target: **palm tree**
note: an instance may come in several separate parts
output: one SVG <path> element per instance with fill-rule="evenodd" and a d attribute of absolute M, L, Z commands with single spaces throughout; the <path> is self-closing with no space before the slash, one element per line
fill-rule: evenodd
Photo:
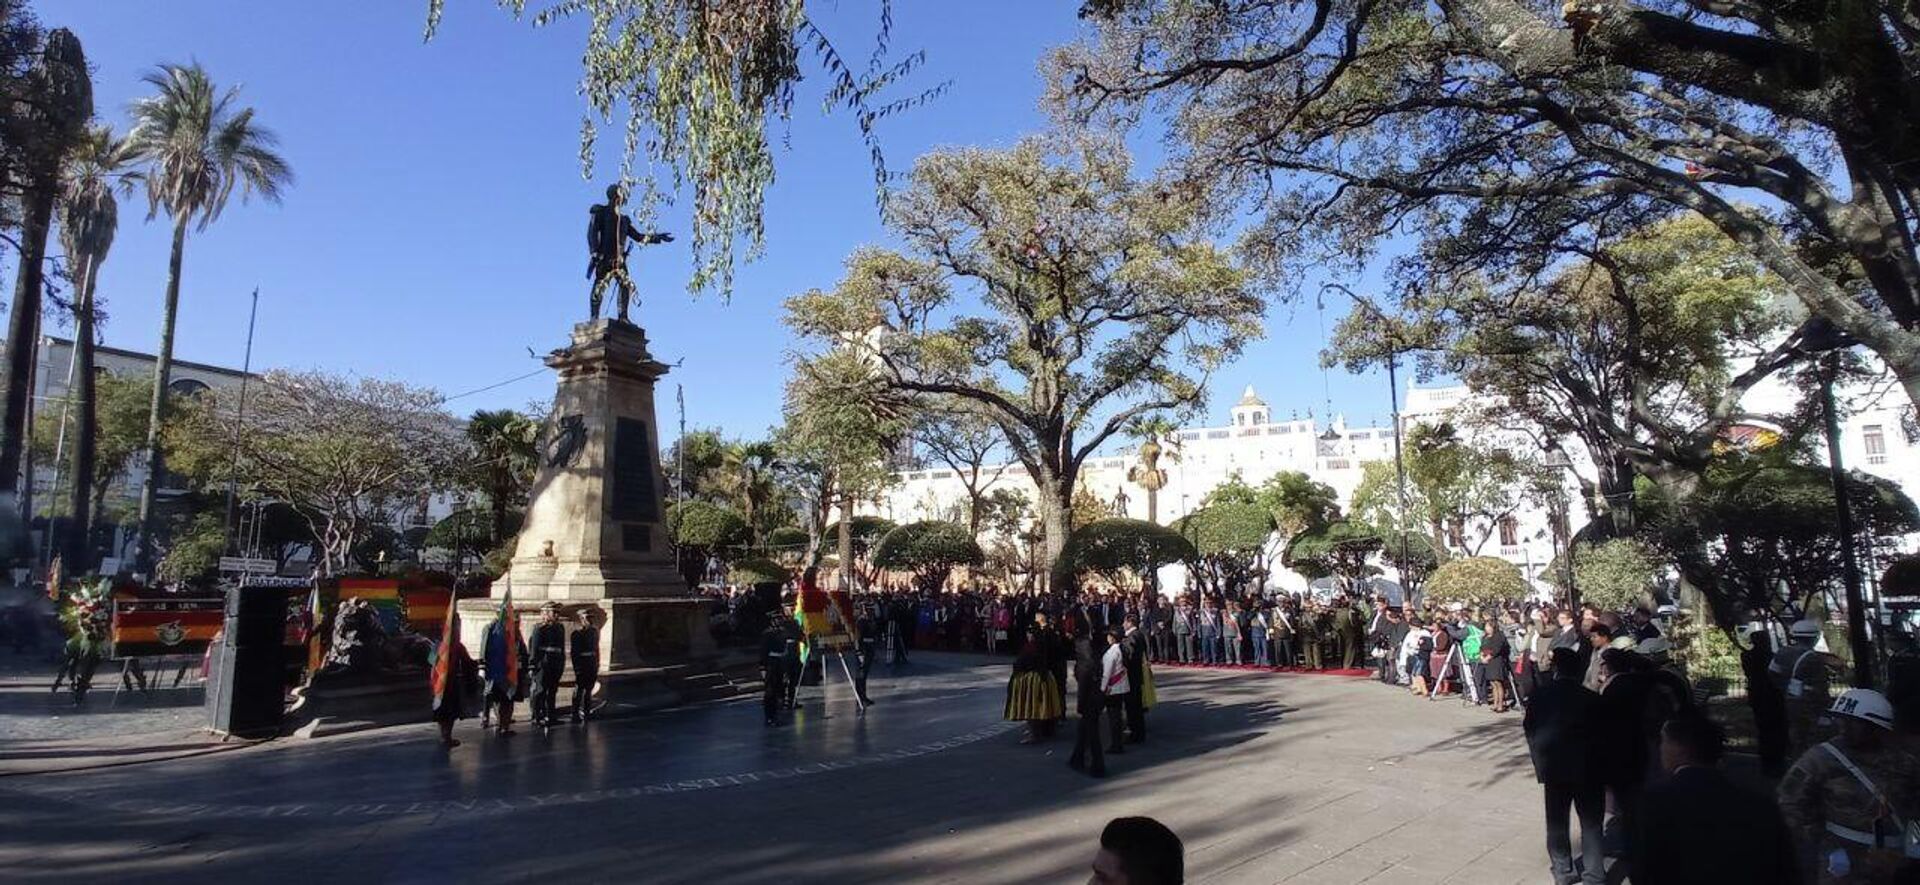
<path fill-rule="evenodd" d="M 29 382 L 35 358 L 43 291 L 46 247 L 61 183 L 61 165 L 74 144 L 83 136 L 93 111 L 91 82 L 80 42 L 70 31 L 59 29 L 49 33 L 35 65 L 27 74 L 21 95 L 5 97 L 23 109 L 7 116 L 9 125 L 0 138 L 11 143 L 7 149 L 21 155 L 18 183 L 21 215 L 16 282 L 0 380 L 5 402 L 0 405 L 0 493 L 20 492 L 19 473 L 28 430 Z"/>
<path fill-rule="evenodd" d="M 1157 524 L 1157 499 L 1159 491 L 1166 486 L 1169 472 L 1157 465 L 1164 455 L 1171 461 L 1179 461 L 1176 437 L 1177 426 L 1163 415 L 1137 417 L 1128 423 L 1125 433 L 1141 441 L 1138 463 L 1128 470 L 1128 480 L 1138 485 L 1146 491 L 1148 521 Z"/>
<path fill-rule="evenodd" d="M 509 534 L 507 527 L 511 505 L 518 502 L 532 482 L 537 465 L 537 442 L 541 425 L 530 416 L 510 410 L 477 410 L 469 419 L 466 432 L 480 459 L 480 479 L 489 500 L 491 523 L 489 531 L 491 548 L 497 548 Z"/>
<path fill-rule="evenodd" d="M 777 493 L 775 470 L 778 460 L 778 449 L 772 441 L 745 442 L 734 441 L 726 444 L 719 473 L 719 491 L 737 505 L 749 527 L 751 541 L 757 545 L 761 531 L 760 522 L 765 518 L 765 509 Z"/>
<path fill-rule="evenodd" d="M 201 231 L 220 216 L 236 187 L 244 200 L 255 193 L 276 204 L 293 177 L 289 164 L 275 151 L 276 137 L 254 121 L 254 108 L 238 106 L 238 87 L 219 91 L 205 70 L 197 63 L 188 66 L 166 65 L 142 78 L 157 93 L 132 104 L 133 128 L 128 137 L 129 148 L 147 167 L 145 177 L 151 218 L 164 211 L 174 223 L 160 339 L 146 441 L 147 473 L 142 484 L 135 558 L 143 568 L 150 557 L 154 496 L 163 465 L 159 428 L 167 397 L 187 223 L 196 220 Z"/>
<path fill-rule="evenodd" d="M 74 381 L 67 398 L 75 413 L 74 438 L 70 460 L 69 529 L 60 549 L 69 574 L 86 574 L 89 570 L 90 513 L 96 460 L 97 418 L 94 361 L 97 275 L 117 232 L 116 187 L 129 189 L 137 176 L 125 168 L 129 160 L 125 142 L 104 125 L 92 127 L 68 158 L 61 208 L 60 241 L 74 276 L 74 348 L 70 375 Z"/>

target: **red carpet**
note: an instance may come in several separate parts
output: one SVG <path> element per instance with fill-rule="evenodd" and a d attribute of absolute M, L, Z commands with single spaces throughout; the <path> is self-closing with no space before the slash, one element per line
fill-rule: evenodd
<path fill-rule="evenodd" d="M 1357 668 L 1349 669 L 1337 668 L 1321 670 L 1310 670 L 1302 668 L 1283 668 L 1279 669 L 1254 665 L 1215 665 L 1160 662 L 1151 665 L 1157 669 L 1180 669 L 1242 671 L 1250 673 L 1271 674 L 1281 673 L 1354 677 L 1368 677 L 1376 675 L 1376 670 Z"/>

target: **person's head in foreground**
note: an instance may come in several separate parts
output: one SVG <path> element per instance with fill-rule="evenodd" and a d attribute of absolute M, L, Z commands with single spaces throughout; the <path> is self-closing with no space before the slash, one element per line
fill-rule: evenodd
<path fill-rule="evenodd" d="M 1089 885 L 1182 885 L 1184 878 L 1183 846 L 1178 836 L 1158 821 L 1147 817 L 1121 817 L 1110 821 L 1100 836 L 1100 847 L 1093 861 Z"/>

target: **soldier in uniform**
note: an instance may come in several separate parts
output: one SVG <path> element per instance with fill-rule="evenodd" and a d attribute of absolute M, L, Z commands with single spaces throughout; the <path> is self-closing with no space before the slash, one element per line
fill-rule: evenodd
<path fill-rule="evenodd" d="M 1307 670 L 1323 670 L 1322 650 L 1322 638 L 1324 634 L 1324 613 L 1318 603 L 1310 602 L 1302 613 L 1298 627 L 1302 649 L 1305 659 L 1304 665 Z"/>
<path fill-rule="evenodd" d="M 569 636 L 570 656 L 575 678 L 571 717 L 576 722 L 583 722 L 590 718 L 593 704 L 592 699 L 600 670 L 599 651 L 599 630 L 595 622 L 598 607 L 588 606 L 577 613 L 578 624 Z"/>
<path fill-rule="evenodd" d="M 565 628 L 558 621 L 559 605 L 550 600 L 541 607 L 540 620 L 531 633 L 529 664 L 534 678 L 530 700 L 534 723 L 544 729 L 550 729 L 554 715 L 557 695 L 567 661 Z"/>
<path fill-rule="evenodd" d="M 857 642 L 857 669 L 855 673 L 855 691 L 864 706 L 870 706 L 874 703 L 867 693 L 868 675 L 879 650 L 879 634 L 882 627 L 870 608 L 863 607 L 856 620 Z"/>
<path fill-rule="evenodd" d="M 783 615 L 779 620 L 785 642 L 783 649 L 784 679 L 783 707 L 790 710 L 797 708 L 796 695 L 802 676 L 803 664 L 801 648 L 806 639 L 794 613 L 795 600 L 783 606 Z"/>
<path fill-rule="evenodd" d="M 766 726 L 778 725 L 777 715 L 782 706 L 787 693 L 785 685 L 787 670 L 786 659 L 789 642 L 783 623 L 792 621 L 790 615 L 785 618 L 775 617 L 762 633 L 763 712 Z"/>
<path fill-rule="evenodd" d="M 1781 810 L 1803 853 L 1811 850 L 1812 880 L 1819 883 L 1892 882 L 1915 862 L 1908 856 L 1920 847 L 1910 844 L 1908 822 L 1920 820 L 1920 764 L 1895 744 L 1892 706 L 1882 694 L 1868 689 L 1850 689 L 1836 699 L 1828 712 L 1839 726 L 1839 737 L 1806 750 L 1783 777 L 1778 792 Z"/>
<path fill-rule="evenodd" d="M 1789 642 L 1777 652 L 1768 670 L 1775 687 L 1785 699 L 1790 743 L 1790 755 L 1797 755 L 1812 746 L 1820 736 L 1820 719 L 1829 701 L 1829 676 L 1836 663 L 1832 657 L 1819 652 L 1814 647 L 1820 635 L 1819 624 L 1809 619 L 1803 619 L 1790 626 Z"/>
<path fill-rule="evenodd" d="M 1336 610 L 1338 633 L 1338 643 L 1343 669 L 1351 670 L 1357 668 L 1362 658 L 1364 646 L 1364 623 L 1361 615 L 1352 600 L 1343 598 Z"/>

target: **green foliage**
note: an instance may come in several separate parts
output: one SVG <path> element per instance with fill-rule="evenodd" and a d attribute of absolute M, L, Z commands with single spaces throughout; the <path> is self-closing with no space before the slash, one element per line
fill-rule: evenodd
<path fill-rule="evenodd" d="M 801 57 L 809 52 L 828 85 L 823 105 L 851 112 L 872 160 L 876 185 L 884 188 L 888 175 L 874 128 L 880 119 L 931 99 L 939 88 L 891 101 L 880 101 L 883 91 L 910 75 L 925 59 L 918 51 L 890 63 L 885 57 L 891 22 L 890 4 L 883 1 L 879 21 L 879 47 L 867 65 L 847 61 L 807 13 L 805 0 L 744 0 L 717 5 L 701 0 L 558 0 L 537 6 L 529 18 L 536 27 L 578 19 L 586 36 L 579 89 L 591 111 L 582 121 L 582 173 L 592 175 L 598 132 L 605 126 L 623 134 L 622 177 L 629 177 L 636 161 L 665 170 L 674 188 L 691 187 L 695 272 L 688 288 L 694 292 L 709 286 L 730 293 L 735 241 L 746 241 L 751 258 L 762 249 L 764 196 L 775 175 L 769 124 L 789 119 L 796 85 L 806 72 Z M 428 0 L 427 38 L 433 38 L 445 0 Z M 517 18 L 528 13 L 528 0 L 502 0 Z M 649 181 L 641 206 L 647 210 L 662 196 Z"/>
<path fill-rule="evenodd" d="M 903 251 L 864 247 L 849 257 L 844 277 L 830 290 L 810 290 L 788 299 L 785 322 L 799 338 L 862 369 L 842 375 L 856 399 L 885 402 L 884 393 L 922 408 L 974 412 L 997 426 L 1043 496 L 1036 503 L 1052 561 L 1071 528 L 1072 497 L 1080 465 L 1132 419 L 1197 404 L 1203 394 L 1201 377 L 1236 358 L 1261 329 L 1261 286 L 1233 254 L 1209 241 L 1209 201 L 1199 192 L 1134 178 L 1125 146 L 1109 140 L 1034 140 L 1008 150 L 948 149 L 923 156 L 885 216 Z M 818 374 L 806 378 L 809 388 L 834 381 Z"/>
<path fill-rule="evenodd" d="M 454 482 L 464 464 L 466 451 L 438 393 L 396 382 L 367 378 L 350 378 L 318 372 L 295 373 L 270 372 L 249 387 L 244 433 L 237 433 L 237 390 L 215 389 L 191 402 L 179 402 L 179 420 L 164 427 L 168 466 L 189 478 L 197 487 L 223 489 L 234 466 L 234 440 L 239 438 L 238 483 L 249 496 L 285 502 L 317 527 L 322 576 L 346 564 L 351 553 L 393 509 L 409 505 Z"/>
<path fill-rule="evenodd" d="M 1129 571 L 1145 576 L 1164 564 L 1192 560 L 1197 556 L 1194 544 L 1176 530 L 1146 521 L 1122 518 L 1109 518 L 1091 522 L 1076 529 L 1069 537 L 1062 557 L 1077 572 L 1095 572 L 1110 576 Z"/>
<path fill-rule="evenodd" d="M 484 493 L 489 503 L 489 543 L 495 543 L 517 530 L 511 513 L 524 510 L 537 471 L 542 430 L 540 422 L 532 417 L 513 410 L 482 410 L 474 412 L 466 424 L 466 436 L 473 448 L 474 461 L 463 478 Z"/>
<path fill-rule="evenodd" d="M 925 590 L 939 590 L 952 569 L 961 566 L 978 566 L 984 563 L 984 553 L 963 525 L 943 521 L 923 521 L 900 526 L 888 532 L 873 549 L 872 562 L 877 569 L 914 572 L 917 586 Z"/>
<path fill-rule="evenodd" d="M 1337 577 L 1349 582 L 1356 581 L 1372 573 L 1367 560 L 1384 546 L 1384 539 L 1370 526 L 1349 520 L 1336 520 L 1326 524 L 1309 528 L 1293 536 L 1283 551 L 1281 563 L 1306 578 Z"/>
<path fill-rule="evenodd" d="M 879 542 L 897 527 L 895 523 L 882 517 L 867 515 L 854 515 L 848 523 L 854 555 L 860 558 L 865 558 L 871 553 Z M 830 537 L 838 537 L 841 524 L 837 521 L 827 527 L 825 534 Z"/>
<path fill-rule="evenodd" d="M 95 377 L 96 418 L 94 492 L 96 501 L 101 501 L 113 484 L 123 479 L 144 445 L 152 394 L 151 378 L 100 370 Z M 61 410 L 57 408 L 41 408 L 33 428 L 33 446 L 36 459 L 42 469 L 53 469 L 52 457 L 59 446 Z M 60 496 L 36 504 L 36 509 L 43 513 L 66 514 L 68 502 Z M 176 409 L 169 407 L 162 426 L 169 426 L 177 422 Z M 75 423 L 70 418 L 67 426 L 69 451 L 74 444 Z"/>
<path fill-rule="evenodd" d="M 674 547 L 678 569 L 689 590 L 694 589 L 706 573 L 710 559 L 724 559 L 730 550 L 744 544 L 748 540 L 749 530 L 745 519 L 731 508 L 697 500 L 677 502 L 667 508 L 664 523 L 669 541 Z"/>
<path fill-rule="evenodd" d="M 1424 597 L 1426 601 L 1439 604 L 1461 603 L 1469 606 L 1484 605 L 1526 598 L 1532 594 L 1518 568 L 1505 560 L 1494 557 L 1468 557 L 1449 561 L 1439 566 L 1425 584 Z"/>
<path fill-rule="evenodd" d="M 1113 511 L 1110 504 L 1101 500 L 1086 486 L 1082 485 L 1076 487 L 1072 495 L 1068 524 L 1070 528 L 1076 528 L 1112 516 Z"/>
<path fill-rule="evenodd" d="M 748 531 L 744 518 L 731 508 L 702 501 L 685 501 L 670 506 L 666 512 L 665 525 L 669 539 L 676 546 L 701 549 L 711 552 L 745 543 Z"/>
<path fill-rule="evenodd" d="M 1216 503 L 1202 508 L 1175 521 L 1173 531 L 1191 542 L 1200 556 L 1226 554 L 1244 556 L 1256 554 L 1264 548 L 1275 528 L 1273 517 L 1263 506 L 1250 502 L 1238 503 Z"/>
<path fill-rule="evenodd" d="M 1406 435 L 1402 459 L 1406 476 L 1406 505 L 1402 511 L 1396 467 L 1388 461 L 1367 462 L 1354 496 L 1353 517 L 1388 532 L 1424 533 L 1432 538 L 1441 538 L 1447 525 L 1482 527 L 1478 540 L 1470 541 L 1466 552 L 1477 552 L 1500 520 L 1530 500 L 1543 500 L 1552 478 L 1544 469 L 1505 450 L 1465 442 L 1451 423 L 1415 425 Z"/>
<path fill-rule="evenodd" d="M 767 558 L 759 557 L 752 557 L 731 563 L 729 574 L 729 581 L 735 584 L 749 586 L 764 584 L 783 584 L 791 578 L 791 573 L 786 566 Z"/>
<path fill-rule="evenodd" d="M 1394 568 L 1399 577 L 1399 582 L 1407 599 L 1418 599 L 1425 582 L 1439 565 L 1448 558 L 1445 549 L 1435 544 L 1430 536 L 1423 532 L 1378 531 L 1381 541 L 1380 555 L 1383 560 Z"/>
<path fill-rule="evenodd" d="M 208 577 L 218 568 L 218 560 L 223 551 L 224 528 L 221 516 L 211 513 L 201 513 L 193 516 L 183 525 L 176 526 L 164 555 L 158 562 L 156 576 L 162 581 L 170 583 L 192 583 Z"/>
<path fill-rule="evenodd" d="M 1590 603 L 1611 611 L 1623 611 L 1644 603 L 1649 597 L 1661 566 L 1656 552 L 1639 539 L 1617 538 L 1597 544 L 1580 544 L 1575 547 L 1574 578 L 1582 603 Z M 1546 578 L 1564 591 L 1565 571 L 1559 556 L 1547 568 Z"/>
<path fill-rule="evenodd" d="M 981 507 L 981 523 L 984 529 L 999 536 L 1010 537 L 1022 534 L 1030 517 L 1032 509 L 1030 498 L 1024 492 L 1012 489 L 993 489 L 983 496 Z"/>
<path fill-rule="evenodd" d="M 1266 507 L 1250 501 L 1223 500 L 1199 509 L 1175 521 L 1170 528 L 1193 545 L 1196 555 L 1191 573 L 1212 592 L 1225 592 L 1242 586 L 1266 572 L 1267 562 L 1266 546 L 1275 529 L 1274 517 Z"/>
<path fill-rule="evenodd" d="M 1790 453 L 1770 450 L 1752 454 L 1731 454 L 1714 461 L 1690 496 L 1679 498 L 1649 484 L 1643 486 L 1639 509 L 1645 514 L 1652 542 L 1668 557 L 1690 566 L 1688 573 L 1710 575 L 1714 583 L 1706 587 L 1716 618 L 1725 627 L 1744 619 L 1744 608 L 1777 612 L 1789 603 L 1804 607 L 1806 598 L 1836 584 L 1842 573 L 1841 539 L 1836 529 L 1835 499 L 1826 467 L 1792 462 Z M 1885 543 L 1920 528 L 1920 511 L 1895 483 L 1857 472 L 1847 479 L 1853 515 L 1863 540 Z M 1782 582 L 1789 589 L 1787 599 L 1778 593 Z"/>
<path fill-rule="evenodd" d="M 237 190 L 244 198 L 257 194 L 274 203 L 294 178 L 289 164 L 274 150 L 278 139 L 258 122 L 253 109 L 238 105 L 239 88 L 218 89 L 205 69 L 195 63 L 187 65 L 164 65 L 141 78 L 156 94 L 136 100 L 129 109 L 134 122 L 127 139 L 128 150 L 148 167 L 144 177 L 152 213 L 164 212 L 178 224 L 197 219 L 202 229 L 221 215 L 228 200 Z"/>
<path fill-rule="evenodd" d="M 807 531 L 801 527 L 788 525 L 776 528 L 770 531 L 766 538 L 766 545 L 779 555 L 802 552 L 810 539 Z"/>

